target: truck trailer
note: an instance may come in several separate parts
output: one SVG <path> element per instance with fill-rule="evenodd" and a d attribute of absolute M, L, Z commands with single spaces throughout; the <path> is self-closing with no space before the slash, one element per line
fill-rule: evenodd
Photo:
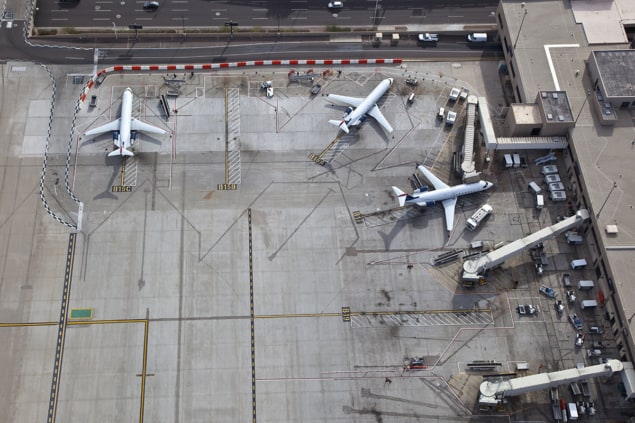
<path fill-rule="evenodd" d="M 492 213 L 493 209 L 489 204 L 485 204 L 474 213 L 471 217 L 467 219 L 466 223 L 466 227 L 471 231 L 473 231 L 481 224 L 484 219 Z"/>

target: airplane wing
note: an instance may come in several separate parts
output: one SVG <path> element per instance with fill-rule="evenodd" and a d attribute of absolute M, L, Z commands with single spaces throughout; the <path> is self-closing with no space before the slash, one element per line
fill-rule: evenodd
<path fill-rule="evenodd" d="M 418 168 L 422 173 L 434 187 L 435 189 L 448 188 L 450 187 L 438 178 L 430 171 L 422 165 L 418 165 Z"/>
<path fill-rule="evenodd" d="M 375 106 L 371 108 L 369 112 L 367 114 L 373 117 L 387 132 L 392 133 L 393 129 L 380 111 L 376 104 Z"/>
<path fill-rule="evenodd" d="M 118 131 L 120 128 L 120 118 L 103 125 L 95 128 L 85 132 L 85 136 L 89 136 L 102 134 L 108 132 Z"/>
<path fill-rule="evenodd" d="M 443 200 L 442 203 L 445 211 L 446 225 L 448 232 L 452 231 L 454 224 L 455 208 L 457 201 L 457 197 L 452 199 Z"/>
<path fill-rule="evenodd" d="M 149 133 L 161 134 L 165 134 L 167 132 L 162 129 L 141 121 L 132 117 L 131 122 L 131 130 L 139 131 Z"/>
<path fill-rule="evenodd" d="M 365 100 L 363 98 L 351 97 L 334 94 L 327 94 L 326 98 L 327 100 L 337 104 L 350 106 L 357 107 Z"/>

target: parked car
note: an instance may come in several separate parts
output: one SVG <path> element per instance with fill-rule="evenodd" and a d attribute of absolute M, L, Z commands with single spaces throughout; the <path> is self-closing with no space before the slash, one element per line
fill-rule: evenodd
<path fill-rule="evenodd" d="M 582 347 L 584 342 L 584 335 L 583 335 L 579 333 L 576 335 L 575 346 L 578 347 Z"/>
<path fill-rule="evenodd" d="M 556 300 L 554 304 L 554 307 L 557 313 L 560 315 L 563 313 L 564 309 L 564 305 L 562 301 L 563 300 Z"/>
<path fill-rule="evenodd" d="M 452 88 L 450 93 L 449 96 L 449 100 L 453 102 L 457 101 L 461 92 L 461 89 L 457 88 Z"/>
<path fill-rule="evenodd" d="M 453 125 L 455 122 L 457 117 L 457 113 L 453 111 L 448 111 L 446 119 L 446 125 Z"/>
<path fill-rule="evenodd" d="M 569 318 L 572 324 L 575 328 L 577 330 L 581 330 L 583 326 L 582 323 L 582 322 L 578 316 L 574 313 L 573 313 L 569 315 Z"/>
<path fill-rule="evenodd" d="M 418 84 L 418 80 L 415 78 L 407 78 L 405 81 L 406 84 L 413 86 L 417 86 Z"/>
<path fill-rule="evenodd" d="M 539 289 L 539 291 L 545 295 L 550 298 L 555 298 L 557 295 L 557 293 L 553 288 L 545 286 L 546 285 L 541 285 Z"/>
<path fill-rule="evenodd" d="M 344 5 L 342 1 L 333 1 L 328 3 L 327 8 L 335 10 L 342 9 Z"/>
<path fill-rule="evenodd" d="M 317 83 L 319 84 L 315 84 L 311 89 L 310 92 L 312 95 L 316 95 L 320 92 L 321 88 L 321 84 Z"/>
<path fill-rule="evenodd" d="M 517 306 L 517 310 L 520 315 L 535 315 L 537 312 L 537 308 L 530 304 L 525 304 L 527 305 L 519 305 Z"/>

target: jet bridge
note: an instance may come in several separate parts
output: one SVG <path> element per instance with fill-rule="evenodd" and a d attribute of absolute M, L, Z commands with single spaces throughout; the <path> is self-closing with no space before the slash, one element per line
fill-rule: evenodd
<path fill-rule="evenodd" d="M 484 255 L 465 261 L 463 265 L 463 281 L 472 281 L 480 279 L 483 273 L 498 266 L 508 259 L 536 246 L 546 240 L 554 238 L 558 235 L 571 229 L 579 226 L 590 217 L 589 211 L 585 209 L 580 209 L 576 214 L 561 221 L 553 225 L 542 229 L 524 238 L 512 242 L 488 253 Z"/>
<path fill-rule="evenodd" d="M 494 406 L 501 402 L 504 397 L 518 396 L 524 393 L 553 388 L 565 384 L 597 377 L 607 377 L 624 370 L 626 364 L 616 359 L 610 359 L 605 363 L 587 367 L 570 369 L 547 373 L 542 373 L 516 378 L 505 380 L 489 380 L 484 382 L 480 385 L 479 404 L 482 406 Z"/>

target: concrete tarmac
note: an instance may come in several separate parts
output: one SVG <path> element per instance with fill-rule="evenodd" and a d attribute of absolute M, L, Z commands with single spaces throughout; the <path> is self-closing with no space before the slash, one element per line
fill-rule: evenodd
<path fill-rule="evenodd" d="M 433 258 L 452 249 L 468 250 L 470 241 L 511 241 L 550 224 L 567 206 L 553 203 L 537 215 L 524 181 L 539 176 L 537 166 L 506 171 L 497 159 L 485 164 L 485 151 L 477 151 L 484 178 L 496 183 L 496 189 L 459 200 L 453 233 L 447 238 L 442 208 L 396 210 L 391 184 L 410 190 L 408 181 L 420 161 L 445 181 L 459 183 L 450 163 L 463 134 L 464 105 L 447 103 L 451 87 L 467 87 L 474 94 L 487 96 L 494 111 L 503 105 L 494 62 L 450 64 L 407 63 L 400 67 L 355 67 L 321 78 L 322 93 L 311 97 L 308 84 L 289 83 L 286 69 L 246 70 L 180 76 L 179 95 L 167 97 L 171 117 L 165 119 L 158 98 L 169 91 L 162 74 L 112 75 L 88 94 L 98 96 L 97 106 L 76 108 L 80 87 L 70 74 L 87 74 L 91 69 L 52 68 L 56 89 L 42 67 L 22 62 L 3 65 L 1 124 L 7 131 L 0 154 L 3 168 L 0 193 L 1 266 L 0 305 L 0 359 L 2 421 L 155 421 L 159 422 L 236 421 L 290 422 L 305 421 L 429 420 L 464 421 L 479 413 L 475 401 L 482 376 L 466 369 L 473 360 L 497 360 L 500 372 L 514 372 L 517 362 L 528 362 L 531 373 L 561 369 L 586 361 L 583 350 L 574 349 L 574 330 L 537 291 L 541 282 L 557 288 L 572 248 L 559 240 L 547 246 L 552 261 L 541 281 L 536 280 L 527 254 L 513 259 L 484 286 L 468 291 L 459 284 L 459 263 L 433 268 Z M 331 106 L 320 94 L 333 93 L 363 97 L 387 76 L 396 82 L 378 105 L 396 132 L 388 136 L 371 118 L 324 155 L 325 167 L 310 161 L 309 154 L 319 154 L 338 133 L 327 121 L 341 118 L 344 109 Z M 138 135 L 133 159 L 105 158 L 113 148 L 112 136 L 82 137 L 83 131 L 118 117 L 122 91 L 129 86 L 134 92 L 133 116 L 168 130 L 165 136 Z M 546 392 L 540 392 L 513 400 L 505 412 L 531 421 L 551 411 Z M 464 230 L 465 220 L 485 201 L 494 206 L 494 214 L 476 233 Z M 434 118 L 439 106 L 459 112 L 459 124 L 449 128 Z M 541 312 L 534 318 L 517 315 L 517 304 L 540 305 Z M 51 104 L 55 105 L 44 177 L 42 173 Z M 275 96 L 267 98 L 259 83 L 271 79 Z M 600 414 L 618 410 L 624 405 L 607 401 Z M 407 368 L 414 356 L 423 358 L 424 368 Z M 414 89 L 403 82 L 414 75 L 420 82 Z M 413 105 L 405 103 L 408 93 L 417 93 Z M 593 386 L 596 399 L 607 388 Z"/>

